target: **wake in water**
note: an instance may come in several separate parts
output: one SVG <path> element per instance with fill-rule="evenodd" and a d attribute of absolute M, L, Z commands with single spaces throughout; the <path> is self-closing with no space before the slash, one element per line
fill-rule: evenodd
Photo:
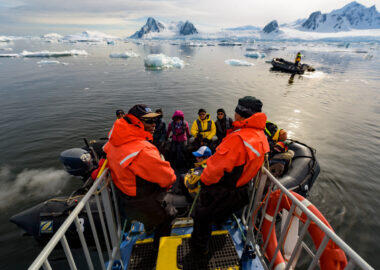
<path fill-rule="evenodd" d="M 0 209 L 25 199 L 25 197 L 32 198 L 38 198 L 45 197 L 48 195 L 55 195 L 59 194 L 68 182 L 70 176 L 63 170 L 58 170 L 53 168 L 43 169 L 26 169 L 17 175 L 13 175 L 9 167 L 2 167 L 0 170 L 0 181 L 2 182 L 2 186 L 0 190 Z"/>
<path fill-rule="evenodd" d="M 320 79 L 326 77 L 326 74 L 324 72 L 320 71 L 317 71 L 313 72 L 305 72 L 302 76 L 306 78 L 315 79 Z"/>

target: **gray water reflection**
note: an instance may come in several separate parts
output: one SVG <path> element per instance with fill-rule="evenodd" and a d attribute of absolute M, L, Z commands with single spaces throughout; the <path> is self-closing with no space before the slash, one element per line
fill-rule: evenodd
<path fill-rule="evenodd" d="M 294 42 L 266 43 L 257 43 L 258 52 L 267 52 L 267 57 L 263 59 L 244 58 L 245 48 L 253 44 L 245 44 L 241 47 L 195 47 L 172 45 L 167 42 L 155 41 L 146 45 L 119 42 L 114 46 L 82 44 L 42 43 L 38 41 L 17 41 L 12 46 L 14 52 L 18 53 L 25 49 L 32 51 L 84 49 L 90 54 L 86 57 L 56 58 L 68 65 L 37 65 L 38 59 L 0 59 L 0 148 L 3 152 L 0 156 L 0 205 L 2 213 L 0 220 L 0 269 L 24 269 L 38 252 L 32 239 L 21 237 L 17 228 L 7 221 L 10 216 L 56 194 L 67 194 L 80 184 L 74 179 L 66 180 L 64 187 L 52 186 L 53 190 L 37 196 L 32 192 L 22 192 L 30 187 L 15 188 L 14 182 L 24 179 L 31 181 L 33 175 L 44 178 L 47 169 L 61 170 L 57 155 L 64 149 L 82 146 L 82 138 L 100 138 L 106 135 L 114 120 L 115 109 L 127 109 L 137 103 L 147 103 L 154 108 L 161 107 L 168 122 L 175 109 L 184 110 L 186 120 L 193 121 L 199 108 L 204 106 L 215 119 L 217 108 L 224 107 L 231 116 L 239 96 L 252 95 L 262 99 L 267 117 L 289 131 L 289 136 L 316 148 L 322 171 L 311 193 L 310 199 L 325 215 L 337 232 L 346 241 L 376 268 L 380 266 L 380 261 L 376 256 L 380 250 L 380 219 L 378 213 L 380 202 L 378 194 L 380 190 L 378 166 L 380 158 L 377 153 L 380 146 L 379 44 L 352 44 L 345 50 L 337 47 L 337 43 L 311 43 L 299 44 Z M 292 78 L 289 74 L 270 72 L 270 64 L 264 62 L 273 57 L 283 57 L 292 61 L 297 50 L 303 50 L 304 61 L 317 68 L 317 72 Z M 149 53 L 161 53 L 182 58 L 188 64 L 182 69 L 170 69 L 159 71 L 146 70 L 142 59 Z M 141 57 L 126 59 L 109 59 L 109 53 L 133 50 Z M 241 59 L 255 63 L 250 67 L 235 67 L 224 64 L 225 59 Z M 374 56 L 369 60 L 364 59 L 363 55 L 353 52 L 357 48 L 369 51 Z M 4 193 L 15 191 L 11 204 L 3 201 Z M 282 48 L 278 50 L 263 49 L 272 47 Z M 58 184 L 59 178 L 50 181 Z M 36 191 L 42 187 L 35 185 Z"/>

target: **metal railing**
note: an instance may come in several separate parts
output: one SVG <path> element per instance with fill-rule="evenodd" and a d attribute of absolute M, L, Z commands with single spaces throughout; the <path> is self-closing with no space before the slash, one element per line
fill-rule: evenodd
<path fill-rule="evenodd" d="M 243 212 L 241 221 L 247 230 L 246 245 L 252 247 L 265 269 L 272 269 L 277 255 L 285 241 L 285 235 L 288 231 L 291 223 L 303 214 L 307 217 L 295 243 L 283 269 L 294 269 L 297 265 L 300 254 L 303 248 L 311 257 L 311 262 L 307 270 L 313 269 L 318 266 L 319 260 L 330 239 L 343 250 L 348 258 L 347 270 L 357 267 L 364 269 L 374 269 L 365 261 L 315 215 L 274 177 L 269 171 L 264 168 L 252 182 L 253 186 L 250 202 Z M 90 199 L 95 199 L 103 234 L 103 238 L 108 256 L 108 263 L 107 270 L 111 269 L 115 260 L 122 262 L 120 258 L 120 245 L 121 223 L 114 188 L 107 169 L 105 169 L 106 161 L 95 182 L 64 222 L 29 268 L 31 270 L 36 270 L 42 267 L 46 270 L 52 269 L 48 258 L 57 245 L 61 243 L 71 270 L 77 269 L 76 265 L 65 235 L 71 225 L 75 224 L 89 270 L 95 268 L 80 224 L 78 216 L 85 209 L 88 217 L 96 247 L 101 268 L 106 269 L 105 261 L 89 203 Z M 276 230 L 276 216 L 279 212 L 280 201 L 284 195 L 293 203 L 287 215 L 282 214 L 283 222 L 278 244 L 273 257 L 270 261 L 266 260 L 264 255 L 272 230 Z M 270 227 L 267 239 L 263 241 L 262 233 L 263 221 L 272 192 L 280 192 L 279 197 Z M 308 229 L 311 224 L 316 224 L 320 230 L 324 233 L 324 237 L 315 254 L 309 246 L 305 243 L 304 238 Z"/>
<path fill-rule="evenodd" d="M 343 250 L 347 257 L 348 263 L 344 269 L 354 269 L 355 266 L 361 269 L 374 269 L 314 214 L 307 208 L 309 201 L 305 204 L 299 200 L 274 177 L 268 170 L 263 167 L 262 173 L 258 174 L 253 183 L 253 189 L 249 206 L 243 211 L 242 220 L 247 230 L 247 244 L 250 244 L 260 259 L 265 269 L 273 269 L 277 254 L 281 251 L 283 245 L 291 224 L 291 219 L 298 222 L 302 212 L 307 217 L 299 233 L 296 231 L 297 236 L 295 245 L 294 244 L 283 269 L 294 269 L 297 263 L 303 248 L 311 257 L 311 261 L 307 269 L 310 270 L 318 266 L 318 262 L 330 239 Z M 280 204 L 283 196 L 286 196 L 292 203 L 288 213 L 282 214 L 283 222 L 280 230 L 281 232 L 278 239 L 278 244 L 274 252 L 273 258 L 266 261 L 264 254 L 268 244 L 272 230 L 276 230 L 276 217 L 279 212 Z M 320 230 L 325 234 L 315 254 L 304 241 L 307 230 L 312 223 L 317 225 Z M 263 222 L 272 192 L 280 192 L 276 207 L 269 230 L 267 238 L 263 240 L 262 228 L 263 230 Z"/>
<path fill-rule="evenodd" d="M 119 213 L 114 188 L 107 169 L 105 169 L 107 161 L 103 165 L 96 180 L 89 190 L 53 236 L 28 269 L 31 270 L 36 270 L 42 267 L 46 270 L 52 269 L 48 258 L 60 242 L 71 270 L 76 270 L 77 266 L 65 235 L 71 225 L 74 223 L 82 246 L 85 259 L 89 269 L 94 269 L 94 264 L 83 232 L 83 228 L 78 217 L 85 208 L 91 229 L 96 248 L 101 269 L 105 270 L 106 268 L 104 253 L 108 254 L 108 265 L 107 269 L 111 269 L 112 265 L 115 260 L 120 260 L 120 238 L 121 226 Z M 102 251 L 100 239 L 98 235 L 90 205 L 90 199 L 95 201 L 98 212 L 102 230 L 102 242 L 106 247 L 106 252 Z"/>

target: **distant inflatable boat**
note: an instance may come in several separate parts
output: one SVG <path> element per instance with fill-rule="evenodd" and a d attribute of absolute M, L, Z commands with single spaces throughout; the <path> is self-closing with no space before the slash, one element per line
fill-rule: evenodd
<path fill-rule="evenodd" d="M 313 72 L 311 71 L 315 71 L 316 70 L 312 67 L 306 64 L 304 64 L 296 65 L 292 62 L 287 61 L 281 58 L 274 58 L 271 62 L 272 65 L 274 70 L 277 70 L 290 73 L 297 74 L 302 74 L 306 71 Z"/>

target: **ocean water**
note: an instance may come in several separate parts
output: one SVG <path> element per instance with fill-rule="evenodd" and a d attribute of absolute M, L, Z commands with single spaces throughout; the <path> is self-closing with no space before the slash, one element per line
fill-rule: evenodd
<path fill-rule="evenodd" d="M 167 123 L 176 109 L 184 110 L 186 120 L 192 123 L 199 108 L 205 108 L 215 120 L 217 108 L 223 107 L 231 117 L 238 99 L 246 95 L 254 95 L 265 103 L 263 109 L 269 119 L 288 131 L 289 137 L 303 142 L 315 148 L 322 170 L 308 198 L 320 209 L 338 234 L 355 250 L 375 268 L 380 268 L 380 216 L 380 174 L 379 170 L 380 154 L 380 44 L 368 42 L 352 43 L 347 49 L 338 43 L 316 42 L 303 43 L 291 42 L 258 42 L 237 47 L 171 45 L 169 41 L 151 41 L 139 44 L 116 41 L 115 46 L 102 43 L 49 43 L 36 39 L 22 39 L 0 45 L 0 53 L 20 53 L 24 50 L 35 52 L 47 50 L 53 52 L 85 50 L 89 55 L 43 58 L 0 58 L 0 265 L 0 269 L 25 269 L 41 250 L 32 238 L 23 236 L 18 228 L 8 221 L 9 217 L 55 195 L 66 195 L 80 185 L 80 181 L 67 175 L 63 170 L 58 158 L 61 151 L 70 148 L 83 146 L 83 138 L 96 139 L 105 136 L 113 123 L 116 109 L 127 110 L 136 103 L 145 103 L 154 108 L 162 107 Z M 303 62 L 311 64 L 317 71 L 309 74 L 292 76 L 270 70 L 271 65 L 265 62 L 276 56 L 292 60 L 299 49 L 303 54 Z M 160 53 L 185 61 L 184 68 L 147 69 L 144 65 L 144 56 Z M 247 47 L 253 48 L 267 57 L 257 59 L 244 57 Z M 129 58 L 110 58 L 109 54 L 120 54 L 131 50 L 140 56 Z M 239 66 L 240 61 L 226 61 L 232 59 L 249 62 L 254 65 Z"/>

